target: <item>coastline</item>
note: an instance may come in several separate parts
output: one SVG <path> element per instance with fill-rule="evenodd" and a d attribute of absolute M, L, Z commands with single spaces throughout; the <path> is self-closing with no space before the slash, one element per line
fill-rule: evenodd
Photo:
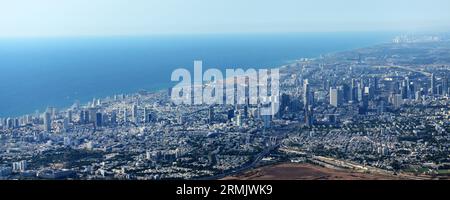
<path fill-rule="evenodd" d="M 338 36 L 332 36 L 324 33 L 314 37 L 313 34 L 289 34 L 287 39 L 280 38 L 278 35 L 263 35 L 256 38 L 251 38 L 246 35 L 242 36 L 237 35 L 230 38 L 223 36 L 211 36 L 204 40 L 200 39 L 202 37 L 196 37 L 195 45 L 191 48 L 196 51 L 200 50 L 199 53 L 184 55 L 181 56 L 180 63 L 189 61 L 190 65 L 184 64 L 189 68 L 192 64 L 193 60 L 185 58 L 193 56 L 202 58 L 208 67 L 217 67 L 221 68 L 229 66 L 233 63 L 237 64 L 236 67 L 240 67 L 244 66 L 249 67 L 260 68 L 265 67 L 278 68 L 295 63 L 302 57 L 309 58 L 316 58 L 322 55 L 351 50 L 352 49 L 362 48 L 378 44 L 382 41 L 386 41 L 389 36 L 390 38 L 391 33 L 385 33 L 380 36 L 368 33 L 353 41 L 350 36 L 357 33 L 343 33 Z M 100 93 L 96 93 L 90 89 L 85 93 L 84 86 L 72 91 L 67 89 L 72 89 L 74 84 L 73 81 L 68 81 L 69 85 L 52 93 L 45 91 L 45 95 L 38 93 L 38 96 L 35 96 L 34 92 L 46 88 L 53 90 L 53 85 L 48 85 L 49 83 L 41 83 L 41 79 L 36 83 L 46 87 L 37 87 L 26 95 L 35 97 L 33 102 L 21 100 L 19 96 L 30 89 L 20 86 L 17 90 L 22 92 L 7 92 L 11 89 L 6 90 L 5 97 L 15 97 L 4 101 L 2 105 L 24 105 L 12 110 L 10 106 L 3 110 L 5 114 L 0 117 L 22 117 L 33 113 L 37 110 L 41 112 L 45 111 L 46 107 L 55 107 L 59 109 L 66 109 L 72 105 L 77 99 L 83 104 L 88 102 L 93 98 L 100 98 L 102 99 L 115 94 L 134 94 L 140 89 L 145 89 L 146 91 L 155 92 L 166 89 L 172 85 L 170 82 L 154 87 L 155 84 L 147 81 L 144 84 L 140 83 L 141 86 L 134 84 L 133 89 L 125 89 L 129 86 L 117 90 L 117 87 L 111 89 L 109 88 L 105 90 L 105 85 L 98 89 Z M 45 51 L 43 54 L 36 58 L 45 60 L 54 58 L 61 59 L 63 65 L 67 65 L 70 73 L 75 72 L 72 68 L 76 66 L 81 66 L 81 70 L 88 70 L 89 65 L 101 66 L 99 70 L 104 70 L 108 68 L 103 61 L 90 60 L 90 57 L 86 58 L 83 51 L 88 51 L 91 56 L 95 55 L 95 50 L 101 50 L 106 43 L 115 49 L 99 56 L 103 57 L 112 53 L 116 55 L 117 51 L 125 51 L 129 49 L 134 52 L 133 48 L 137 45 L 138 49 L 145 46 L 136 42 L 141 38 L 132 39 L 131 45 L 121 39 L 127 38 L 111 38 L 116 40 L 104 39 L 99 42 L 88 43 L 84 40 L 92 41 L 96 41 L 91 38 L 79 39 L 80 41 L 73 39 L 68 41 L 70 42 L 65 45 L 63 38 L 59 38 L 57 42 L 50 42 L 49 51 Z M 131 66 L 133 71 L 140 72 L 137 74 L 148 74 L 148 69 L 143 69 L 139 70 L 139 66 L 146 65 L 153 59 L 147 59 L 140 54 L 155 50 L 160 47 L 159 46 L 139 50 L 138 55 L 130 54 L 134 59 L 144 59 L 141 63 L 135 66 Z M 33 66 L 37 65 L 46 66 L 48 63 L 50 70 L 45 69 L 55 77 L 61 76 L 60 72 L 65 71 L 65 69 L 59 69 L 55 75 L 53 72 L 55 63 L 45 61 L 45 63 L 36 62 L 27 64 L 27 68 L 23 70 L 26 74 L 31 69 L 30 76 L 34 76 L 35 70 Z M 40 46 L 31 45 L 24 43 L 19 43 L 18 47 L 12 48 L 13 52 L 20 52 L 26 56 L 34 56 L 32 49 L 39 50 Z M 15 58 L 15 54 L 8 53 L 8 49 L 11 42 L 8 42 L 4 45 L 0 46 L 0 57 L 4 56 L 11 57 L 6 63 L 0 63 L 0 65 L 8 67 L 8 65 L 16 64 Z M 243 49 L 236 53 L 225 55 L 222 54 L 232 50 L 235 45 L 239 45 L 241 40 L 249 38 L 250 41 L 244 43 Z M 270 57 L 265 56 L 267 52 L 258 50 L 259 46 L 270 49 L 272 51 L 278 51 L 281 49 L 286 49 Z M 166 71 L 178 65 L 171 62 L 170 66 L 164 66 L 169 63 L 161 63 L 157 60 L 152 65 L 164 68 L 169 67 Z M 206 46 L 205 41 L 210 41 L 216 37 L 219 39 L 212 47 Z M 76 52 L 80 51 L 81 56 L 71 57 L 64 55 L 73 51 Z M 166 44 L 162 42 L 156 42 L 152 41 L 149 45 L 154 43 L 158 45 L 164 49 Z M 218 51 L 214 55 L 210 54 L 205 54 L 205 50 L 211 50 Z M 169 55 L 170 51 L 167 49 L 157 55 L 161 56 L 165 54 Z M 266 44 L 260 44 L 256 42 L 260 41 L 263 42 L 265 38 L 270 39 Z M 117 71 L 115 63 L 111 63 L 113 71 Z M 167 80 L 170 80 L 170 72 L 164 72 L 164 77 L 168 73 Z M 182 44 L 183 49 L 191 46 L 188 44 Z M 154 81 L 162 83 L 159 76 Z M 14 82 L 7 81 L 6 84 L 10 86 Z M 150 72 L 159 68 L 151 67 Z M 143 37 L 144 43 L 150 40 Z M 116 72 L 112 72 L 113 80 L 115 76 Z M 178 37 L 177 40 L 183 41 L 181 37 Z M 252 55 L 245 55 L 250 51 Z M 58 80 L 64 80 L 63 77 L 58 78 Z M 293 44 L 286 43 L 292 40 Z M 91 76 L 88 81 L 92 83 Z M 311 42 L 306 39 L 314 39 Z M 18 64 L 17 67 L 21 67 L 22 64 Z M 72 45 L 75 49 L 71 51 Z M 12 100 L 19 98 L 19 101 Z M 148 79 L 153 79 L 151 75 Z M 234 37 L 237 41 L 233 42 Z M 74 63 L 71 59 L 75 59 Z M 101 77 L 99 80 L 103 82 Z M 118 92 L 110 92 L 114 90 Z M 41 101 L 44 97 L 45 101 Z M 78 61 L 79 58 L 83 61 Z M 321 46 L 315 47 L 319 44 Z M 79 82 L 81 80 L 75 79 Z M 198 41 L 200 44 L 196 44 Z M 84 73 L 90 73 L 87 71 Z M 153 71 L 151 74 L 155 74 Z M 54 87 L 60 87 L 55 85 Z M 146 89 L 150 87 L 152 89 Z M 198 50 L 194 48 L 199 48 Z M 52 97 L 51 99 L 47 97 Z"/>

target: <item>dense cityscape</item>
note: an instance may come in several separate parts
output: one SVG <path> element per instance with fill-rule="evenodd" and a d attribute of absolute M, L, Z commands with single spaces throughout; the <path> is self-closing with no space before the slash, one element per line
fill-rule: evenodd
<path fill-rule="evenodd" d="M 140 91 L 134 94 L 119 94 L 104 98 L 95 99 L 85 104 L 78 102 L 66 109 L 49 108 L 43 113 L 37 113 L 19 117 L 0 118 L 0 179 L 129 179 L 148 180 L 171 179 L 220 179 L 262 166 L 288 162 L 297 163 L 307 163 L 324 167 L 395 176 L 407 179 L 448 179 L 450 174 L 450 89 L 448 85 L 450 76 L 450 39 L 444 35 L 432 36 L 399 36 L 388 43 L 370 47 L 324 55 L 317 58 L 303 58 L 291 64 L 280 67 L 280 110 L 274 116 L 261 116 L 257 105 L 176 105 L 171 101 L 171 89 L 156 92 Z"/>

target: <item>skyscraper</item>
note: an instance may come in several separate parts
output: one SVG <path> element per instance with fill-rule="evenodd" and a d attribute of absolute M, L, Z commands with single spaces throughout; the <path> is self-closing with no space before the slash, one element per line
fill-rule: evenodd
<path fill-rule="evenodd" d="M 126 107 L 123 112 L 123 121 L 124 123 L 128 122 L 128 115 Z"/>
<path fill-rule="evenodd" d="M 340 96 L 339 94 L 339 90 L 336 88 L 330 87 L 330 95 L 329 93 L 330 99 L 330 105 L 335 106 L 333 107 L 338 107 L 340 102 L 339 101 Z"/>
<path fill-rule="evenodd" d="M 343 84 L 341 88 L 342 88 L 342 92 L 343 98 L 342 98 L 345 103 L 346 103 L 350 101 L 351 101 L 351 89 L 349 85 L 347 84 Z"/>
<path fill-rule="evenodd" d="M 443 95 L 448 95 L 449 93 L 448 81 L 448 77 L 444 77 L 443 79 L 442 77 L 442 85 Z"/>
<path fill-rule="evenodd" d="M 51 124 L 52 122 L 51 117 L 51 113 L 49 112 L 45 112 L 43 117 L 44 125 L 44 130 L 47 131 L 51 131 Z"/>
<path fill-rule="evenodd" d="M 433 74 L 431 74 L 431 78 L 429 79 L 431 79 L 430 88 L 431 95 L 435 95 L 436 94 L 435 75 Z"/>
<path fill-rule="evenodd" d="M 73 114 L 72 110 L 68 110 L 67 114 L 67 118 L 69 122 L 72 122 L 73 118 L 72 114 L 73 116 Z"/>
<path fill-rule="evenodd" d="M 411 87 L 411 82 L 409 78 L 410 77 L 406 77 L 405 79 L 406 93 L 407 93 L 406 96 L 407 94 L 406 98 L 408 99 L 411 99 L 412 98 Z"/>
<path fill-rule="evenodd" d="M 97 112 L 96 115 L 95 122 L 95 126 L 98 127 L 102 127 L 103 123 L 103 116 L 101 112 Z"/>
<path fill-rule="evenodd" d="M 117 123 L 117 115 L 116 111 L 112 111 L 111 116 L 111 123 L 112 125 L 116 125 Z"/>
<path fill-rule="evenodd" d="M 310 87 L 308 79 L 305 79 L 303 85 L 303 97 L 304 107 L 305 109 L 308 108 L 308 107 L 311 103 L 311 94 Z"/>
<path fill-rule="evenodd" d="M 132 111 L 132 117 L 135 123 L 138 123 L 139 119 L 138 114 L 138 108 L 136 104 L 133 104 Z"/>
<path fill-rule="evenodd" d="M 314 118 L 313 117 L 313 107 L 311 106 L 307 106 L 309 107 L 305 109 L 305 126 L 310 127 L 313 125 Z"/>
<path fill-rule="evenodd" d="M 146 108 L 144 108 L 144 121 L 145 123 L 149 123 L 150 122 L 152 117 L 150 116 L 152 116 L 148 109 Z"/>

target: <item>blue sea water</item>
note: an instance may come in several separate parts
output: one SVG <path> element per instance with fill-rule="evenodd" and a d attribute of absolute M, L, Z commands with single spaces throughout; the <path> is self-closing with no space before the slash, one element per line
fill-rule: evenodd
<path fill-rule="evenodd" d="M 49 106 L 62 108 L 70 106 L 76 100 L 86 102 L 95 98 L 108 96 L 116 94 L 137 92 L 142 89 L 151 90 L 166 88 L 173 84 L 170 80 L 170 76 L 173 70 L 180 67 L 192 69 L 194 60 L 203 60 L 204 69 L 212 67 L 222 69 L 234 67 L 249 68 L 276 67 L 302 57 L 316 57 L 322 54 L 368 46 L 390 41 L 394 33 L 306 33 L 292 34 L 256 34 L 176 35 L 137 37 L 102 37 L 58 38 L 30 38 L 0 39 L 0 117 L 15 116 L 32 113 L 36 110 L 42 111 Z"/>

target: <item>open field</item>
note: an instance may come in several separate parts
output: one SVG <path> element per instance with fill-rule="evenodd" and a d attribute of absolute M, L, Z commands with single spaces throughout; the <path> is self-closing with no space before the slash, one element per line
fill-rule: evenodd
<path fill-rule="evenodd" d="M 354 172 L 347 170 L 339 170 L 326 168 L 310 164 L 284 163 L 279 165 L 267 166 L 263 167 L 246 172 L 234 176 L 223 178 L 226 180 L 398 180 L 403 179 L 394 175 L 374 174 L 366 173 Z"/>

